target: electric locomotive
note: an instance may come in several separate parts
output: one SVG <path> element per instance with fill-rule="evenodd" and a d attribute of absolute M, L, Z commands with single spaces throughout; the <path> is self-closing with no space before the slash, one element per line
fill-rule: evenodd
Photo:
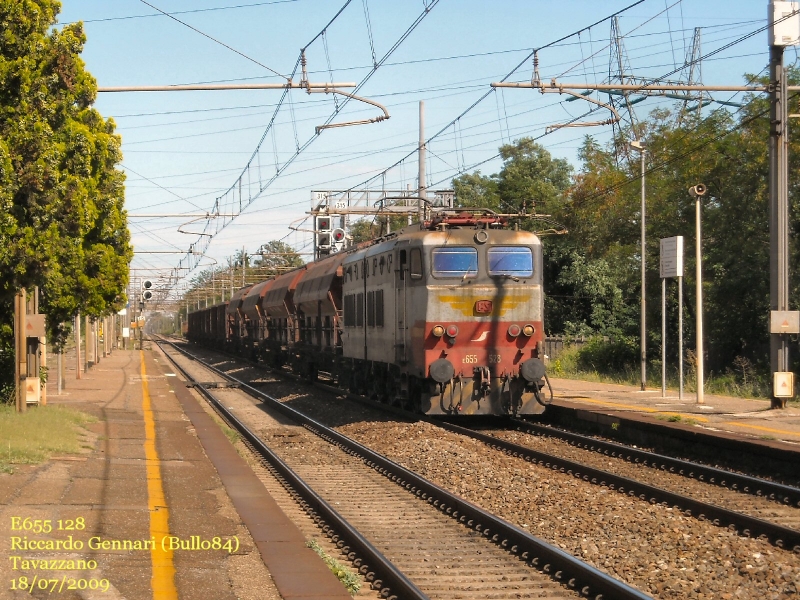
<path fill-rule="evenodd" d="M 390 400 L 398 399 L 412 409 L 429 414 L 510 414 L 541 413 L 546 402 L 542 390 L 546 375 L 542 357 L 543 327 L 542 256 L 540 238 L 529 232 L 507 230 L 502 218 L 465 212 L 432 220 L 426 228 L 410 227 L 391 237 L 349 254 L 342 263 L 344 316 L 342 331 L 343 370 L 349 387 Z"/>
<path fill-rule="evenodd" d="M 345 250 L 243 290 L 231 300 L 226 310 L 231 325 L 226 330 L 228 348 L 243 349 L 276 368 L 288 364 L 294 372 L 312 380 L 324 371 L 341 387 L 419 412 L 434 415 L 504 415 L 541 413 L 548 401 L 542 387 L 548 382 L 543 360 L 543 321 L 542 250 L 540 238 L 532 233 L 508 229 L 505 219 L 485 210 L 443 211 L 422 226 L 414 225 L 371 242 Z M 190 339 L 200 341 L 202 337 L 190 331 Z M 203 319 L 189 319 L 190 328 Z"/>

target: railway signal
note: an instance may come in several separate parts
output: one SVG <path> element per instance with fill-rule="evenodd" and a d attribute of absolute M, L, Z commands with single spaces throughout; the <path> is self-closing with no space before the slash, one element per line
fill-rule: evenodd
<path fill-rule="evenodd" d="M 316 246 L 319 253 L 327 254 L 330 250 L 332 246 L 332 218 L 327 215 L 323 216 L 315 216 L 315 222 Z"/>
<path fill-rule="evenodd" d="M 343 249 L 346 237 L 344 229 L 340 228 L 337 228 L 332 231 L 331 236 L 332 244 L 336 251 L 339 251 Z"/>
<path fill-rule="evenodd" d="M 148 280 L 143 280 L 141 283 L 141 297 L 142 301 L 147 301 L 153 298 L 153 293 L 151 289 L 153 285 L 152 281 Z"/>

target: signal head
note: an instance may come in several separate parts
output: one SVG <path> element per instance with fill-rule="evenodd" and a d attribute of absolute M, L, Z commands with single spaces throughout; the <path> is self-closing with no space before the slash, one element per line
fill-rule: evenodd
<path fill-rule="evenodd" d="M 316 219 L 316 230 L 319 232 L 330 232 L 332 228 L 332 220 L 330 216 L 317 216 Z"/>

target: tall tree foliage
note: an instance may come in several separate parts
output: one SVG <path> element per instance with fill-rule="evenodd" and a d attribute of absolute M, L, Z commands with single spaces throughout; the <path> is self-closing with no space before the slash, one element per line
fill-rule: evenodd
<path fill-rule="evenodd" d="M 302 257 L 289 245 L 282 241 L 274 240 L 262 245 L 261 250 L 261 254 L 255 259 L 254 266 L 259 270 L 259 274 L 269 277 L 278 275 L 288 270 L 302 266 L 304 263 Z"/>
<path fill-rule="evenodd" d="M 453 186 L 459 206 L 488 208 L 500 213 L 550 213 L 559 206 L 563 199 L 563 193 L 571 183 L 572 168 L 566 160 L 553 158 L 547 150 L 530 138 L 522 138 L 511 144 L 500 146 L 500 155 L 503 161 L 503 167 L 499 173 L 488 176 L 481 175 L 479 171 L 471 174 L 463 174 L 453 180 Z"/>
<path fill-rule="evenodd" d="M 352 238 L 352 243 L 357 244 L 376 239 L 389 233 L 398 231 L 409 225 L 409 219 L 408 215 L 395 215 L 393 216 L 378 216 L 371 219 L 369 218 L 360 219 L 352 223 L 349 228 L 349 233 Z M 417 222 L 417 215 L 411 215 L 412 222 Z"/>
<path fill-rule="evenodd" d="M 242 286 L 242 278 L 244 274 L 248 284 L 278 276 L 292 269 L 300 267 L 304 264 L 302 257 L 289 245 L 282 241 L 274 240 L 261 245 L 260 254 L 254 255 L 239 250 L 227 262 L 227 266 L 221 264 L 204 269 L 193 278 L 188 289 L 184 294 L 180 307 L 180 312 L 185 314 L 187 304 L 195 309 L 229 300 L 234 290 Z M 242 266 L 244 261 L 246 269 L 243 274 Z"/>
<path fill-rule="evenodd" d="M 59 342 L 66 333 L 58 327 L 79 311 L 98 317 L 124 305 L 124 295 L 132 253 L 124 208 L 124 174 L 114 167 L 121 161 L 120 140 L 112 120 L 105 120 L 92 106 L 96 96 L 96 84 L 79 57 L 86 40 L 81 23 L 55 28 L 60 3 L 54 0 L 0 0 L 0 143 L 0 293 L 4 309 L 0 319 L 9 324 L 11 299 L 20 288 L 41 287 L 41 310 L 47 314 L 51 335 Z"/>
<path fill-rule="evenodd" d="M 683 234 L 685 241 L 685 338 L 689 349 L 693 346 L 696 309 L 694 303 L 695 269 L 695 203 L 686 190 L 701 181 L 708 186 L 709 194 L 702 202 L 704 315 L 708 367 L 715 372 L 725 371 L 739 356 L 761 365 L 768 364 L 769 262 L 768 148 L 769 128 L 769 104 L 766 98 L 750 97 L 740 111 L 718 110 L 702 116 L 665 110 L 655 110 L 639 128 L 646 143 L 646 280 L 650 358 L 660 355 L 660 282 L 658 264 L 660 238 Z M 578 155 L 582 166 L 566 186 L 563 179 L 571 173 L 526 140 L 502 148 L 504 163 L 501 173 L 487 177 L 477 172 L 453 180 L 461 204 L 477 204 L 510 212 L 536 201 L 536 208 L 567 228 L 568 235 L 544 238 L 545 257 L 546 323 L 547 333 L 600 334 L 638 340 L 640 283 L 640 163 L 638 153 L 626 158 L 616 151 L 626 145 L 623 137 L 604 147 L 587 136 Z M 800 142 L 790 137 L 790 263 L 794 271 L 800 262 L 798 212 L 800 208 Z M 670 327 L 668 348 L 674 353 L 678 318 L 674 283 L 670 285 L 668 316 Z M 790 305 L 800 305 L 800 279 L 793 275 Z M 800 71 L 791 67 L 788 80 L 794 85 L 800 78 Z M 798 112 L 797 99 L 791 99 L 789 112 Z M 523 226 L 536 229 L 530 221 Z"/>
<path fill-rule="evenodd" d="M 704 324 L 708 367 L 717 373 L 729 368 L 739 356 L 761 365 L 768 364 L 769 264 L 768 142 L 769 134 L 769 100 L 751 97 L 740 111 L 717 110 L 702 118 L 663 110 L 653 112 L 643 126 L 648 149 L 646 166 L 647 318 L 649 324 L 660 323 L 659 239 L 676 235 L 685 236 L 685 336 L 690 349 L 693 345 L 697 308 L 694 303 L 695 271 L 695 203 L 686 190 L 701 181 L 708 186 L 708 196 L 701 201 L 704 305 Z M 617 163 L 612 148 L 602 148 L 588 138 L 580 155 L 584 163 L 560 215 L 570 229 L 576 250 L 586 260 L 598 260 L 617 266 L 616 281 L 632 317 L 625 329 L 630 336 L 637 336 L 640 256 L 639 240 L 640 212 L 640 166 L 637 154 Z M 800 183 L 800 144 L 790 138 L 790 221 L 797 224 L 798 198 L 794 191 Z M 667 312 L 670 325 L 668 347 L 674 354 L 678 317 L 673 283 Z M 648 326 L 651 359 L 657 354 L 661 343 L 659 327 Z M 797 240 L 799 231 L 795 224 L 790 236 L 791 265 L 800 264 Z M 794 276 L 790 303 L 796 307 L 800 297 Z M 798 71 L 790 69 L 790 82 L 798 81 Z M 796 100 L 791 101 L 790 112 L 796 111 Z M 618 149 L 625 141 L 616 139 Z"/>

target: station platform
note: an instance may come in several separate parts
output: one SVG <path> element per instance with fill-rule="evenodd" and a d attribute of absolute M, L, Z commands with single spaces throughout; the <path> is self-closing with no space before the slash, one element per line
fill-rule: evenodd
<path fill-rule="evenodd" d="M 97 421 L 87 424 L 80 454 L 55 457 L 39 465 L 19 465 L 12 474 L 0 474 L 0 547 L 4 598 L 34 598 L 126 600 L 194 598 L 279 600 L 350 599 L 346 589 L 306 544 L 304 536 L 282 511 L 215 422 L 156 350 L 114 350 L 76 380 L 73 354 L 62 395 L 48 389 L 47 404 L 73 408 L 91 414 Z"/>
<path fill-rule="evenodd" d="M 639 387 L 559 378 L 550 378 L 554 393 L 554 406 L 582 412 L 586 418 L 597 418 L 601 415 L 614 418 L 635 419 L 656 422 L 661 426 L 688 429 L 713 435 L 722 435 L 728 439 L 736 437 L 754 444 L 769 446 L 800 454 L 800 403 L 796 400 L 790 401 L 785 409 L 771 409 L 769 400 L 705 394 L 703 404 L 697 404 L 695 392 L 684 392 L 682 400 L 676 390 L 667 390 L 663 397 L 661 388 L 649 388 L 642 392 Z"/>

